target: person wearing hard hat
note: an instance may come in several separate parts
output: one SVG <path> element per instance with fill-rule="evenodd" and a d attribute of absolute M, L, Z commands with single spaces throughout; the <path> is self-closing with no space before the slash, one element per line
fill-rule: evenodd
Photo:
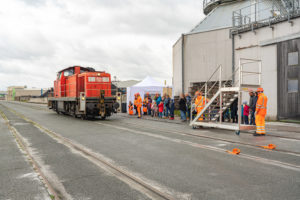
<path fill-rule="evenodd" d="M 135 114 L 136 116 L 138 112 L 137 111 L 137 93 L 135 93 L 134 96 L 134 104 Z"/>
<path fill-rule="evenodd" d="M 137 93 L 137 104 L 138 118 L 141 118 L 141 113 L 142 103 L 142 99 L 139 93 Z"/>
<path fill-rule="evenodd" d="M 267 103 L 268 99 L 266 95 L 262 92 L 264 92 L 263 88 L 258 88 L 257 91 L 258 97 L 256 105 L 256 117 L 255 121 L 256 125 L 256 134 L 255 132 L 254 136 L 265 136 L 266 133 L 265 128 L 265 118 L 267 111 Z"/>
<path fill-rule="evenodd" d="M 197 115 L 204 109 L 206 102 L 207 101 L 204 96 L 203 96 L 201 91 L 196 91 L 195 94 L 195 108 L 197 112 Z M 199 119 L 199 121 L 203 121 L 203 115 L 201 115 Z"/>

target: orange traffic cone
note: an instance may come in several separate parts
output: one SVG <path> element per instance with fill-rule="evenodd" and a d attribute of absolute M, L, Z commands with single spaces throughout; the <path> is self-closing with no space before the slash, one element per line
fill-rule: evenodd
<path fill-rule="evenodd" d="M 241 151 L 239 150 L 241 149 L 235 148 L 231 151 L 226 151 L 231 154 L 236 155 L 240 154 Z"/>
<path fill-rule="evenodd" d="M 276 148 L 276 145 L 272 144 L 268 144 L 267 146 L 262 146 L 263 148 L 272 150 Z"/>

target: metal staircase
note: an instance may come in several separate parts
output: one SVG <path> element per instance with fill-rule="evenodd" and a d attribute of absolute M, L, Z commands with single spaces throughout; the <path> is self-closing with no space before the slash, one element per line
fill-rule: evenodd
<path fill-rule="evenodd" d="M 232 123 L 229 114 L 229 110 L 231 106 L 236 106 L 237 113 L 241 113 L 241 104 L 243 96 L 243 93 L 248 92 L 248 89 L 255 89 L 261 86 L 261 60 L 245 59 L 240 59 L 239 65 L 234 72 L 229 78 L 225 79 L 222 76 L 222 66 L 218 67 L 211 76 L 199 90 L 201 91 L 206 101 L 206 103 L 202 111 L 193 119 L 192 114 L 196 107 L 195 102 L 195 96 L 192 102 L 191 114 L 190 118 L 191 120 L 190 125 L 194 128 L 199 126 L 206 127 L 212 127 L 233 130 L 237 131 L 254 129 L 254 126 L 246 125 L 241 124 L 241 117 L 242 116 L 238 115 L 238 123 Z M 246 78 L 252 75 L 252 78 Z M 203 120 L 199 120 L 199 118 L 203 118 Z"/>

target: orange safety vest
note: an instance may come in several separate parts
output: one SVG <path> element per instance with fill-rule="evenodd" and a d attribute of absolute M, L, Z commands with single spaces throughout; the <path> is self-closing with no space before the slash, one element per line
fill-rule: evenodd
<path fill-rule="evenodd" d="M 133 115 L 133 106 L 131 105 L 127 106 L 129 107 L 129 115 Z"/>
<path fill-rule="evenodd" d="M 134 103 L 134 104 L 132 105 L 137 106 L 137 98 L 136 100 L 135 98 Z"/>
<path fill-rule="evenodd" d="M 266 115 L 267 111 L 267 103 L 268 99 L 266 95 L 264 93 L 260 93 L 258 96 L 258 97 L 256 105 L 256 113 L 262 115 Z"/>
<path fill-rule="evenodd" d="M 147 112 L 147 107 L 143 107 L 143 112 Z"/>
<path fill-rule="evenodd" d="M 136 106 L 138 107 L 142 107 L 142 98 L 139 96 L 137 99 Z"/>
<path fill-rule="evenodd" d="M 195 101 L 196 108 L 199 108 L 203 109 L 205 105 L 205 97 L 201 96 L 198 96 Z"/>

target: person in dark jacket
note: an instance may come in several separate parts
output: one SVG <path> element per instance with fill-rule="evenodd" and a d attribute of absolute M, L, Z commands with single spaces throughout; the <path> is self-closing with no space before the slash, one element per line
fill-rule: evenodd
<path fill-rule="evenodd" d="M 170 106 L 170 120 L 174 120 L 174 112 L 175 108 L 174 99 L 171 99 Z"/>
<path fill-rule="evenodd" d="M 179 103 L 179 107 L 181 118 L 182 121 L 186 121 L 186 107 L 187 109 L 186 104 L 186 100 L 184 94 L 181 94 L 180 97 Z"/>
<path fill-rule="evenodd" d="M 249 90 L 250 99 L 249 102 L 249 106 L 250 116 L 251 114 L 250 119 L 250 125 L 255 125 L 255 112 L 256 108 L 257 96 L 253 90 Z"/>
<path fill-rule="evenodd" d="M 152 100 L 150 95 L 148 91 L 146 94 L 147 102 L 146 100 L 147 104 L 147 107 L 148 115 L 151 115 L 151 108 Z"/>
<path fill-rule="evenodd" d="M 237 123 L 238 121 L 238 117 L 237 113 L 238 109 L 238 99 L 235 99 L 233 103 L 232 103 L 230 108 L 231 112 L 231 118 L 233 123 Z"/>
<path fill-rule="evenodd" d="M 192 99 L 190 95 L 187 93 L 186 92 L 185 99 L 186 97 L 187 111 L 187 117 L 188 121 L 189 119 L 191 115 L 190 116 L 191 107 L 191 103 Z"/>
<path fill-rule="evenodd" d="M 170 100 L 171 100 L 169 95 L 167 94 L 163 95 L 165 96 L 164 101 L 164 117 L 167 118 L 169 117 L 170 107 Z"/>

